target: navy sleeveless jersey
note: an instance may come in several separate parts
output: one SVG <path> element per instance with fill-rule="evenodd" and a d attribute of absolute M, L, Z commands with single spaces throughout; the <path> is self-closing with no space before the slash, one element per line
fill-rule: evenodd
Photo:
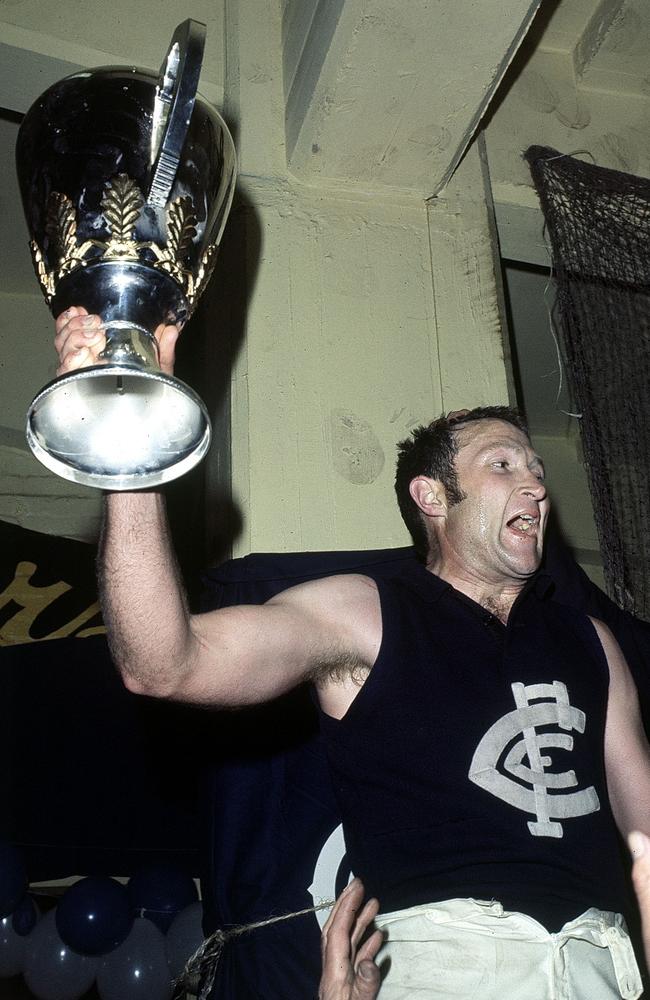
<path fill-rule="evenodd" d="M 507 625 L 423 568 L 414 564 L 391 580 L 378 580 L 384 634 L 377 661 L 342 721 L 320 714 L 334 785 L 341 811 L 351 869 L 363 879 L 368 893 L 379 897 L 384 912 L 449 898 L 497 899 L 508 909 L 528 913 L 553 931 L 591 906 L 623 912 L 628 906 L 620 845 L 607 794 L 604 764 L 604 733 L 609 677 L 607 663 L 593 625 L 586 617 L 547 598 L 548 578 L 539 575 L 516 600 Z"/>

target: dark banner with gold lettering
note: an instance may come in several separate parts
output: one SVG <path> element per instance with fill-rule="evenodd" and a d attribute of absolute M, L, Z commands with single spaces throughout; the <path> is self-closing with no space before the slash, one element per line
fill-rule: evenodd
<path fill-rule="evenodd" d="M 87 874 L 128 875 L 146 860 L 177 861 L 197 875 L 198 786 L 203 754 L 201 746 L 209 716 L 201 712 L 132 695 L 123 686 L 111 662 L 97 601 L 94 547 L 79 542 L 48 536 L 0 521 L 0 812 L 0 833 L 23 848 L 32 880 Z"/>
<path fill-rule="evenodd" d="M 72 637 L 83 638 L 104 633 L 97 597 L 95 574 L 95 550 L 91 545 L 26 530 L 6 522 L 0 522 L 0 642 L 2 646 L 39 640 Z"/>

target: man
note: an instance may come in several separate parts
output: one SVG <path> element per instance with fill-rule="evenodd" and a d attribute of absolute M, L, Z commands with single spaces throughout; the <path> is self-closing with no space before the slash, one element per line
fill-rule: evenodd
<path fill-rule="evenodd" d="M 220 707 L 243 706 L 276 697 L 306 679 L 315 685 L 352 868 L 386 910 L 376 921 L 388 937 L 382 955 L 391 965 L 380 992 L 381 1000 L 446 997 L 639 997 L 642 987 L 619 912 L 627 906 L 617 834 L 650 827 L 650 755 L 640 721 L 636 691 L 620 649 L 607 629 L 550 600 L 548 581 L 538 573 L 549 506 L 542 467 L 519 417 L 505 408 L 484 408 L 437 421 L 402 444 L 396 483 L 400 508 L 426 563 L 386 582 L 359 575 L 337 576 L 291 588 L 260 607 L 233 607 L 195 617 L 188 612 L 170 546 L 162 499 L 156 492 L 108 495 L 101 559 L 103 606 L 114 658 L 130 691 Z M 73 309 L 56 321 L 61 373 L 92 362 L 104 343 L 100 320 Z M 176 329 L 159 330 L 162 367 L 171 372 Z"/>

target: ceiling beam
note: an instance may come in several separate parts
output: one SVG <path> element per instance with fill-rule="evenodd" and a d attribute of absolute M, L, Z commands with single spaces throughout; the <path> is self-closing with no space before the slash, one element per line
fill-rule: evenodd
<path fill-rule="evenodd" d="M 289 73 L 285 59 L 287 152 L 290 169 L 307 182 L 328 179 L 371 186 L 381 185 L 414 191 L 426 198 L 436 195 L 450 179 L 538 9 L 538 0 L 514 0 L 505 6 L 500 0 L 486 0 L 479 4 L 460 4 L 455 0 L 410 0 L 320 0 L 309 19 L 290 19 L 284 42 L 292 54 Z M 299 30 L 306 34 L 303 39 L 294 36 Z"/>

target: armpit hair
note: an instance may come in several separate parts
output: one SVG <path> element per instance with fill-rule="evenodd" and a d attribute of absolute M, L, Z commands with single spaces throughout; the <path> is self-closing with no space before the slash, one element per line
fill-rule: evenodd
<path fill-rule="evenodd" d="M 356 686 L 361 687 L 371 669 L 367 662 L 359 657 L 341 650 L 332 649 L 320 657 L 310 670 L 306 679 L 318 687 L 328 682 L 343 683 L 350 678 Z"/>

